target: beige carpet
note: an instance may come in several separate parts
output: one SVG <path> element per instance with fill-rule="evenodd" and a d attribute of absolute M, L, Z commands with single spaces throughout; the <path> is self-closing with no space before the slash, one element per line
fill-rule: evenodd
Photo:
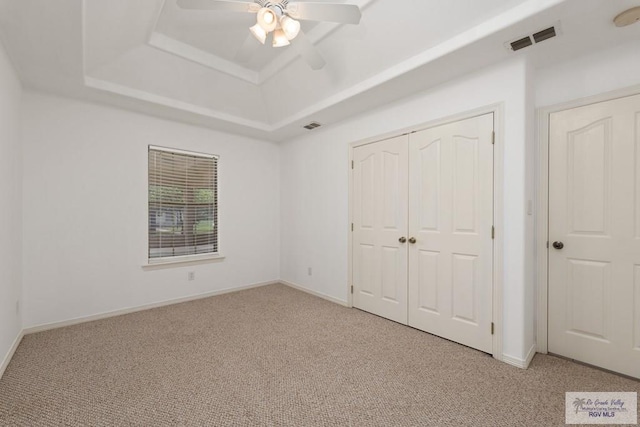
<path fill-rule="evenodd" d="M 640 391 L 640 383 L 553 357 L 537 355 L 529 370 L 521 370 L 496 361 L 482 353 L 354 309 L 348 309 L 278 284 L 26 336 L 0 383 L 0 425 L 21 426 L 167 426 L 184 425 L 207 426 L 496 426 L 564 426 L 564 391 Z"/>

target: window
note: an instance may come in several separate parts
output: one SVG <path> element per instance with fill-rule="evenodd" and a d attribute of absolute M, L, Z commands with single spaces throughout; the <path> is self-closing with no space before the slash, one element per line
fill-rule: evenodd
<path fill-rule="evenodd" d="M 197 255 L 218 253 L 217 194 L 217 156 L 149 146 L 148 187 L 149 263 L 181 259 L 175 257 L 189 257 Z"/>

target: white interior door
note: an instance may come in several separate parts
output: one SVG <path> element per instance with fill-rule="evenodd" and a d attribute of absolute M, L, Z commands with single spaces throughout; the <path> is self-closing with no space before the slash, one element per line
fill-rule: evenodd
<path fill-rule="evenodd" d="M 550 116 L 549 201 L 549 277 L 548 348 L 550 352 L 632 376 L 640 378 L 640 96 L 634 96 L 555 113 Z"/>
<path fill-rule="evenodd" d="M 409 145 L 409 236 L 416 241 L 409 246 L 409 325 L 488 353 L 492 353 L 492 330 L 493 244 L 492 240 L 493 210 L 493 113 L 469 119 L 411 134 Z"/>
<path fill-rule="evenodd" d="M 355 148 L 353 152 L 354 167 L 353 174 L 353 284 L 354 288 L 353 303 L 355 307 L 401 323 L 407 324 L 407 243 L 401 243 L 402 238 L 406 239 L 408 194 L 407 172 L 408 152 L 407 135 Z"/>

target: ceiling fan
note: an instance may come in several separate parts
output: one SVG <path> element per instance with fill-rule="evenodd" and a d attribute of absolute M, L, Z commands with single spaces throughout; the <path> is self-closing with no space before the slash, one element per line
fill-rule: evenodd
<path fill-rule="evenodd" d="M 361 12 L 358 6 L 349 4 L 306 2 L 289 2 L 289 0 L 254 0 L 253 2 L 228 0 L 177 0 L 178 6 L 183 9 L 228 11 L 233 12 L 256 13 L 258 22 L 248 30 L 262 44 L 266 43 L 268 35 L 273 33 L 272 47 L 281 47 L 289 45 L 291 41 L 296 40 L 294 44 L 305 61 L 315 70 L 323 68 L 326 63 L 301 29 L 299 20 L 323 21 L 347 24 L 359 24 L 361 17 Z M 242 48 L 235 58 L 241 62 L 246 62 L 251 56 L 254 45 L 245 42 Z"/>

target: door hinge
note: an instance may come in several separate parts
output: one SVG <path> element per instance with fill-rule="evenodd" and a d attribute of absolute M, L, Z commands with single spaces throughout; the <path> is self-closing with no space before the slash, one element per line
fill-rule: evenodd
<path fill-rule="evenodd" d="M 548 250 L 549 246 L 549 241 L 547 241 L 546 243 L 546 247 Z"/>
<path fill-rule="evenodd" d="M 352 284 L 350 290 L 351 290 L 351 294 L 355 293 L 354 292 L 354 287 Z"/>
<path fill-rule="evenodd" d="M 495 143 L 495 131 L 492 131 L 492 145 L 496 144 Z"/>
<path fill-rule="evenodd" d="M 494 239 L 495 239 L 495 226 L 492 226 L 491 234 L 491 238 Z"/>
<path fill-rule="evenodd" d="M 495 327 L 494 323 L 492 321 L 491 326 L 491 335 L 494 335 Z"/>
<path fill-rule="evenodd" d="M 354 225 L 355 224 L 351 223 L 351 230 L 353 233 L 354 229 Z"/>
<path fill-rule="evenodd" d="M 352 159 L 351 164 L 351 168 L 354 169 L 354 162 Z"/>

